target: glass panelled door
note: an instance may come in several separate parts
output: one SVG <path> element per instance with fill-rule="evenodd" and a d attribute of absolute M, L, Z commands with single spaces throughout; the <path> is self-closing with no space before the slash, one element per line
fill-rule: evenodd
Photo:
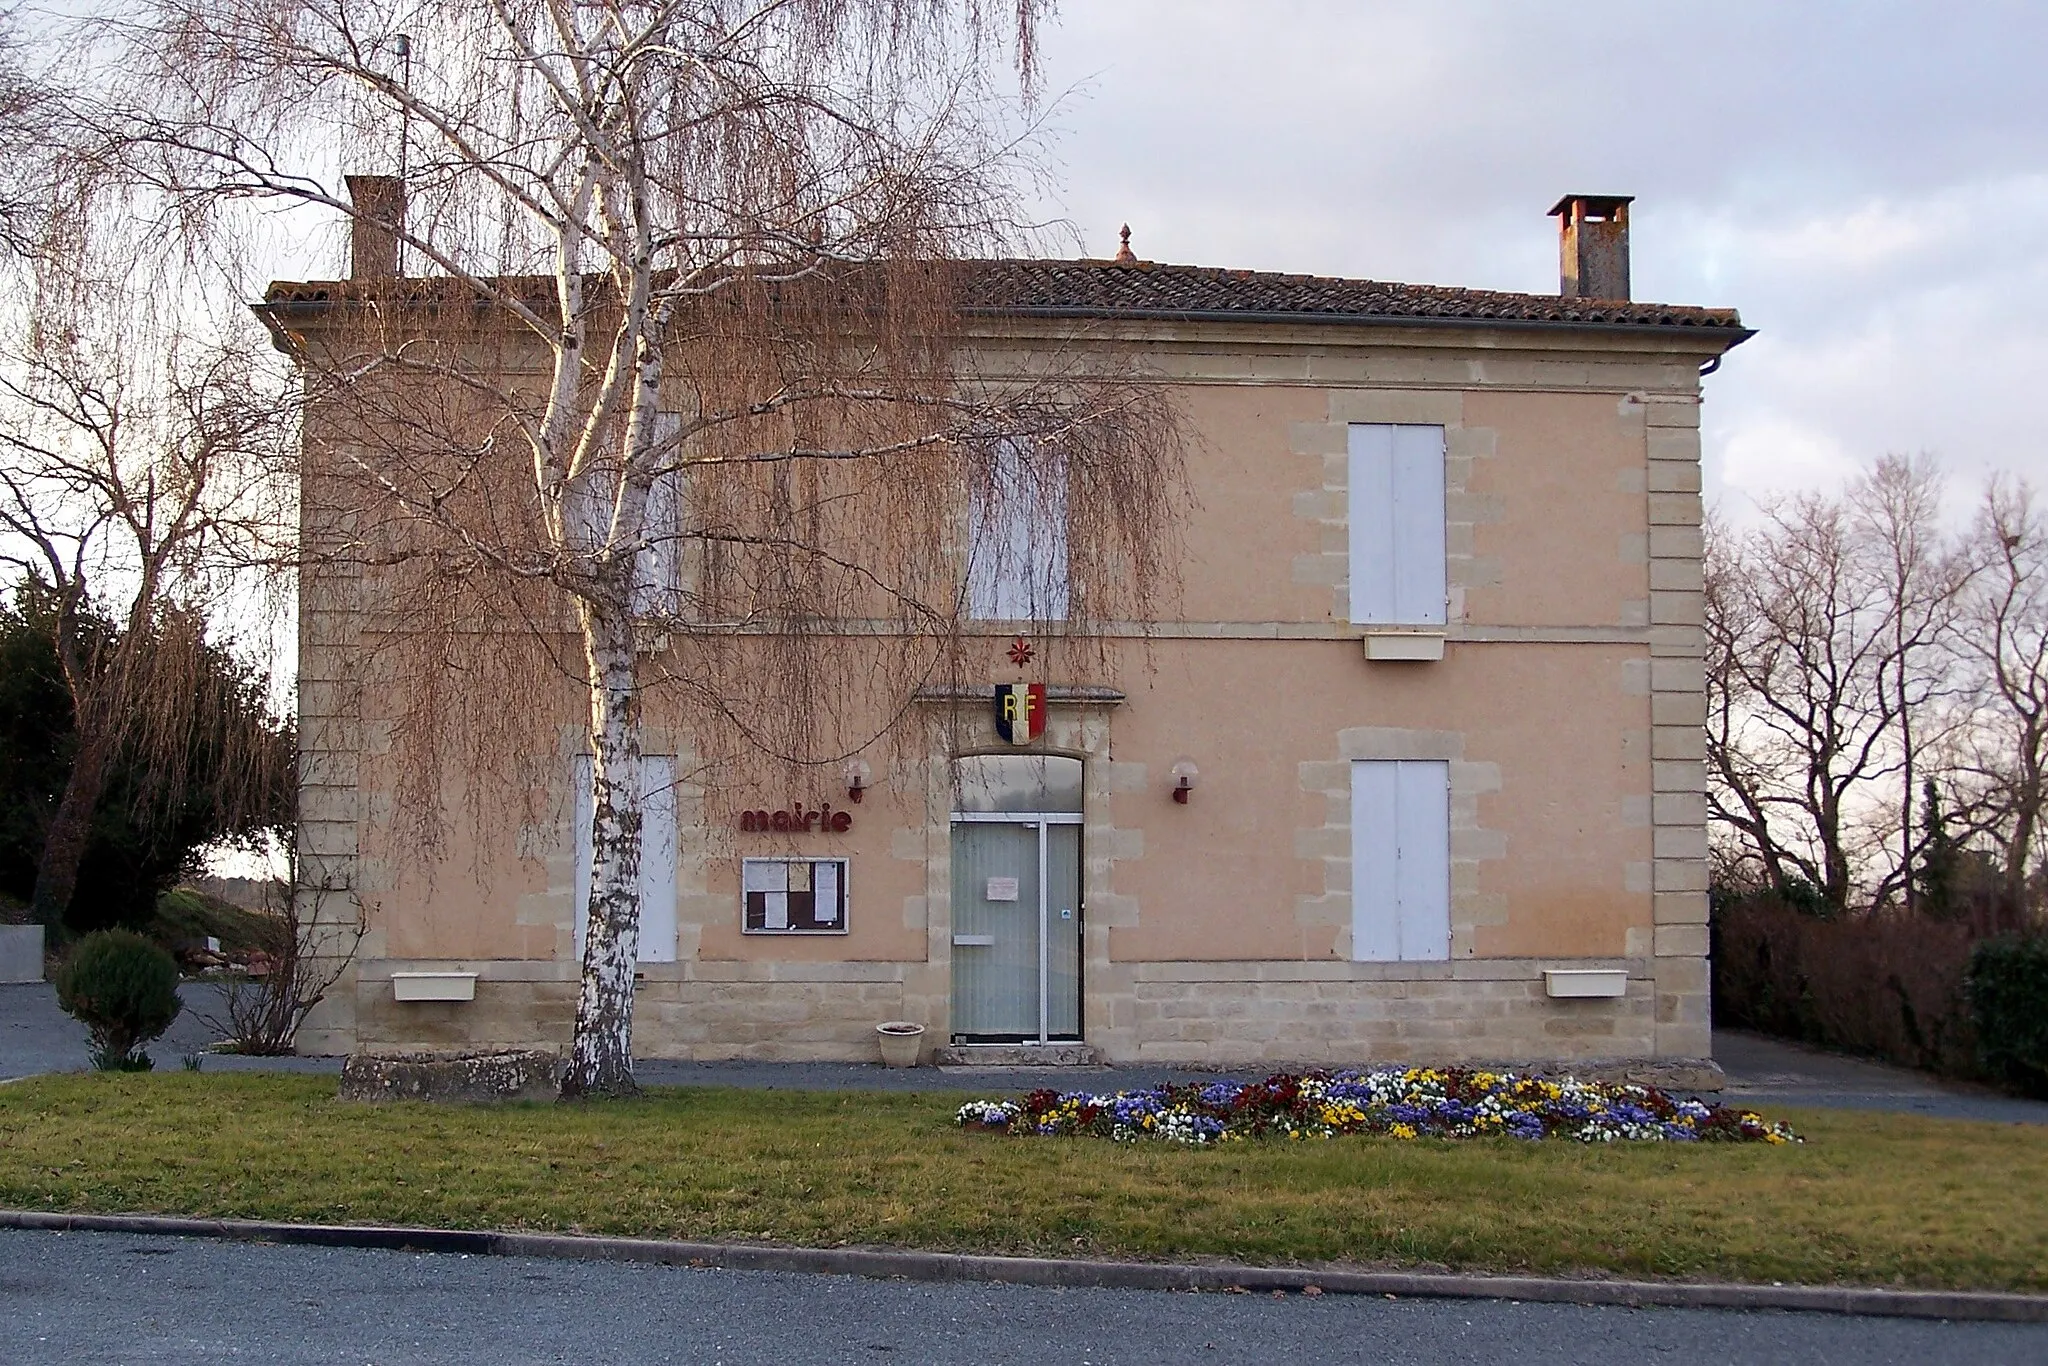
<path fill-rule="evenodd" d="M 952 827 L 953 1033 L 971 1039 L 1047 1042 L 1080 1038 L 1081 1015 L 1080 814 L 1076 813 L 1004 813 L 957 814 Z"/>

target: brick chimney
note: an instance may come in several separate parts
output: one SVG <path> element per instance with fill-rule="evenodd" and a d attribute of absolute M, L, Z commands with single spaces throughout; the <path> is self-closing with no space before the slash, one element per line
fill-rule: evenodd
<path fill-rule="evenodd" d="M 349 275 L 353 279 L 389 279 L 399 276 L 399 243 L 394 231 L 403 225 L 405 214 L 405 185 L 398 177 L 374 175 L 346 175 L 346 186 L 357 214 L 351 219 Z"/>
<path fill-rule="evenodd" d="M 1624 302 L 1630 300 L 1630 277 L 1628 215 L 1633 196 L 1580 195 L 1563 196 L 1548 214 L 1560 218 L 1561 297 Z"/>

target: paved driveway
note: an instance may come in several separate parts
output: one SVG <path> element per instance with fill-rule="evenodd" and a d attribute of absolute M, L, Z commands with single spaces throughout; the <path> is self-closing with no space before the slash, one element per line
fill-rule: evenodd
<path fill-rule="evenodd" d="M 2017 1099 L 1988 1090 L 1735 1031 L 1719 1031 L 1714 1049 L 1729 1078 L 1724 1099 L 1754 1106 L 1816 1106 L 1893 1111 L 2010 1122 L 2048 1123 L 2048 1102 Z M 1164 1080 L 1215 1080 L 1218 1074 L 1157 1068 L 888 1070 L 873 1064 L 646 1061 L 636 1068 L 642 1082 L 654 1085 L 706 1085 L 793 1089 L 949 1090 L 989 1095 L 1011 1094 L 1039 1086 L 1104 1090 L 1152 1085 Z M 56 1007 L 54 989 L 47 984 L 0 985 L 0 1079 L 86 1067 L 86 1031 Z M 183 1056 L 200 1053 L 216 1036 L 202 1017 L 221 1015 L 218 985 L 190 982 L 180 989 L 187 1006 L 168 1034 L 150 1049 L 160 1068 L 176 1067 Z M 259 1059 L 206 1054 L 205 1070 L 339 1071 L 339 1058 Z"/>
<path fill-rule="evenodd" d="M 1778 1105 L 1897 1111 L 1941 1117 L 2048 1124 L 2048 1102 L 2009 1097 L 1990 1089 L 1942 1080 L 1923 1073 L 1839 1055 L 1741 1031 L 1719 1030 L 1714 1034 L 1714 1053 L 1727 1075 L 1726 1100 L 1760 1108 Z"/>
<path fill-rule="evenodd" d="M 1858 1363 L 1938 1361 L 1955 1365 L 2048 1361 L 2048 1327 L 1726 1311 L 1642 1310 L 1489 1302 L 1247 1296 L 861 1280 L 830 1276 L 257 1245 L 121 1235 L 0 1231 L 0 1360 L 25 1366 L 248 1361 L 284 1366 L 606 1362 L 800 1366 L 870 1362 L 973 1366 L 1301 1361 L 1415 1363 L 1636 1361 Z"/>
<path fill-rule="evenodd" d="M 54 987 L 48 983 L 0 984 L 0 1078 L 12 1078 L 48 1072 L 83 1070 L 88 1064 L 88 1041 L 86 1028 L 58 1009 Z M 220 1014 L 221 989 L 210 983 L 187 983 L 179 989 L 185 1008 L 164 1037 L 147 1048 L 158 1068 L 176 1068 L 182 1055 L 201 1051 L 219 1036 L 199 1018 L 205 1013 Z"/>

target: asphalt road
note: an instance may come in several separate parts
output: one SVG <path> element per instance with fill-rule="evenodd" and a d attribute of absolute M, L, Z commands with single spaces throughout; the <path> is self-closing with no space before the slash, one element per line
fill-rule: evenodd
<path fill-rule="evenodd" d="M 246 1362 L 278 1366 L 570 1363 L 913 1363 L 1038 1366 L 1136 1366 L 1140 1363 L 1288 1361 L 1398 1363 L 1680 1361 L 1687 1363 L 2010 1363 L 2048 1361 L 2048 1326 L 1854 1318 L 1816 1314 L 1616 1309 L 1486 1302 L 1247 1296 L 866 1281 L 839 1277 L 290 1247 L 120 1235 L 0 1231 L 0 1359 L 18 1366 Z"/>

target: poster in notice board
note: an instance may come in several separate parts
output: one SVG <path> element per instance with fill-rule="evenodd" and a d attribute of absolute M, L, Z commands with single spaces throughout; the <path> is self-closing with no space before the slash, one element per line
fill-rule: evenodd
<path fill-rule="evenodd" d="M 751 858 L 742 860 L 743 930 L 747 933 L 845 933 L 846 927 L 846 859 Z"/>

